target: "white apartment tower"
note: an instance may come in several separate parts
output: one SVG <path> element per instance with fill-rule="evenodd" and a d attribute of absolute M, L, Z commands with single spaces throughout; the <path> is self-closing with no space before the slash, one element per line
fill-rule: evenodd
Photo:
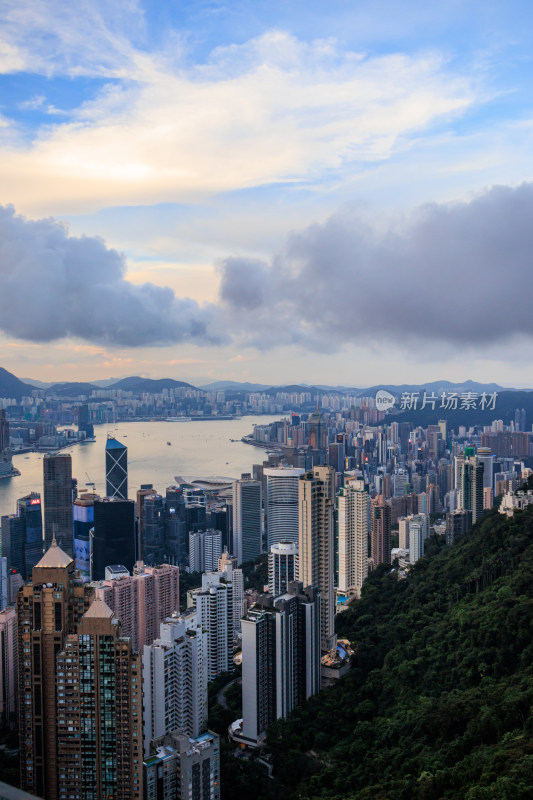
<path fill-rule="evenodd" d="M 203 587 L 190 593 L 197 615 L 198 623 L 207 632 L 208 642 L 208 681 L 214 680 L 221 672 L 234 671 L 233 656 L 234 617 L 233 606 L 233 584 L 222 579 L 215 572 L 215 575 L 204 575 L 202 579 Z"/>
<path fill-rule="evenodd" d="M 289 585 L 292 581 L 297 580 L 298 572 L 298 548 L 296 544 L 289 540 L 283 540 L 271 546 L 268 556 L 268 577 L 269 593 L 274 597 L 287 593 Z"/>
<path fill-rule="evenodd" d="M 338 548 L 339 564 L 338 589 L 346 595 L 360 597 L 362 586 L 368 575 L 368 538 L 369 532 L 370 498 L 363 481 L 353 479 L 346 482 L 345 487 L 341 489 L 337 497 L 338 511 Z"/>
<path fill-rule="evenodd" d="M 143 688 L 144 752 L 146 757 L 150 752 L 150 745 L 153 740 L 179 729 L 192 738 L 196 738 L 206 730 L 208 713 L 207 690 L 208 643 L 207 634 L 193 609 L 181 616 L 175 614 L 160 625 L 160 637 L 150 645 L 145 645 L 142 660 Z"/>

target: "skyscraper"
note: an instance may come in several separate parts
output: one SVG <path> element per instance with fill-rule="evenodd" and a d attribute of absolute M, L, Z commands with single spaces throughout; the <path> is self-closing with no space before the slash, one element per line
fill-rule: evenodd
<path fill-rule="evenodd" d="M 464 461 L 460 468 L 460 510 L 468 510 L 472 512 L 472 524 L 475 524 L 480 518 L 483 513 L 483 497 L 484 465 L 483 461 L 472 455 Z"/>
<path fill-rule="evenodd" d="M 191 572 L 212 572 L 217 570 L 218 566 L 218 561 L 222 554 L 222 534 L 220 531 L 209 529 L 189 533 L 189 568 Z"/>
<path fill-rule="evenodd" d="M 14 727 L 16 723 L 18 665 L 16 613 L 14 608 L 4 608 L 0 612 L 0 726 Z"/>
<path fill-rule="evenodd" d="M 56 658 L 58 785 L 58 796 L 60 800 L 78 797 L 82 800 L 106 798 L 112 800 L 142 800 L 142 676 L 140 655 L 132 654 L 131 639 L 121 636 L 120 626 L 113 613 L 100 598 L 96 597 L 78 624 L 77 633 L 68 635 Z"/>
<path fill-rule="evenodd" d="M 220 673 L 234 671 L 233 652 L 234 618 L 233 603 L 233 584 L 215 573 L 204 575 L 202 579 L 202 588 L 191 593 L 199 624 L 207 631 L 208 639 L 208 681 L 214 680 Z"/>
<path fill-rule="evenodd" d="M 374 568 L 382 563 L 391 564 L 391 509 L 384 499 L 382 494 L 371 500 L 371 556 Z"/>
<path fill-rule="evenodd" d="M 94 533 L 92 539 L 92 570 L 91 579 L 96 580 L 103 580 L 105 576 L 105 567 L 114 564 L 123 564 L 130 572 L 136 560 L 135 543 L 135 525 L 134 502 L 129 500 L 116 497 L 99 499 L 94 501 Z"/>
<path fill-rule="evenodd" d="M 314 587 L 319 591 L 321 598 L 321 646 L 323 650 L 328 651 L 335 647 L 334 618 L 334 528 L 333 511 L 335 491 L 335 472 L 332 467 L 320 466 L 300 476 L 299 481 L 299 560 L 298 579 L 306 587 Z"/>
<path fill-rule="evenodd" d="M 94 527 L 94 504 L 95 500 L 100 500 L 99 496 L 93 493 L 86 493 L 81 495 L 73 501 L 73 524 L 74 546 L 74 556 L 76 567 L 80 571 L 80 576 L 83 582 L 89 582 L 91 579 L 91 531 Z"/>
<path fill-rule="evenodd" d="M 7 557 L 7 566 L 9 570 L 17 569 L 25 580 L 30 579 L 32 570 L 43 555 L 43 533 L 40 495 L 34 491 L 30 494 L 17 500 L 17 514 L 4 516 L 1 520 L 2 536 L 2 556 Z"/>
<path fill-rule="evenodd" d="M 144 761 L 144 780 L 145 800 L 176 800 L 184 798 L 192 800 L 220 800 L 220 737 L 209 730 L 194 739 L 177 730 L 153 741 L 151 751 Z"/>
<path fill-rule="evenodd" d="M 115 498 L 127 499 L 128 495 L 127 447 L 122 444 L 113 437 L 109 437 L 106 442 L 105 455 L 106 487 L 106 496 Z"/>
<path fill-rule="evenodd" d="M 298 543 L 299 532 L 298 513 L 298 485 L 300 476 L 306 471 L 302 468 L 276 467 L 264 468 L 263 474 L 266 479 L 267 493 L 266 511 L 268 538 L 268 550 L 274 544 L 282 540 L 289 540 Z"/>
<path fill-rule="evenodd" d="M 143 534 L 142 537 L 142 558 L 145 563 L 149 565 L 155 565 L 163 563 L 166 559 L 165 546 L 165 505 L 163 497 L 159 494 L 155 493 L 144 497 L 142 513 Z"/>
<path fill-rule="evenodd" d="M 338 512 L 338 589 L 346 595 L 360 597 L 362 586 L 368 575 L 368 545 L 370 498 L 363 481 L 355 480 L 348 480 L 337 496 Z"/>
<path fill-rule="evenodd" d="M 190 609 L 183 615 L 174 614 L 160 624 L 160 635 L 152 644 L 144 646 L 142 658 L 144 709 L 144 755 L 149 756 L 152 741 L 179 729 L 189 736 L 195 738 L 206 730 L 208 710 L 208 636 L 195 611 Z"/>
<path fill-rule="evenodd" d="M 50 548 L 54 534 L 59 547 L 65 551 L 68 555 L 73 556 L 73 514 L 72 509 L 73 495 L 72 472 L 72 460 L 70 454 L 64 453 L 45 454 L 43 460 L 43 489 L 45 549 Z"/>
<path fill-rule="evenodd" d="M 95 589 L 95 595 L 101 598 L 121 622 L 123 634 L 131 638 L 133 650 L 141 653 L 145 644 L 151 644 L 153 640 L 159 636 L 160 623 L 179 609 L 179 567 L 166 564 L 155 567 L 144 566 L 143 562 L 137 562 L 131 576 L 103 580 Z"/>
<path fill-rule="evenodd" d="M 268 726 L 277 719 L 286 717 L 299 705 L 320 690 L 320 656 L 320 596 L 316 590 L 303 590 L 301 584 L 294 582 L 289 586 L 289 592 L 275 599 L 270 596 L 264 596 L 262 604 L 254 604 L 242 621 L 242 641 L 243 663 L 242 682 L 243 714 L 242 728 L 235 738 L 253 746 L 263 740 Z"/>
<path fill-rule="evenodd" d="M 0 409 L 0 453 L 9 448 L 10 442 L 9 423 L 6 417 L 6 413 L 5 409 Z"/>
<path fill-rule="evenodd" d="M 268 555 L 268 569 L 269 593 L 274 597 L 287 593 L 289 584 L 297 579 L 298 573 L 298 547 L 293 541 L 282 541 L 272 546 Z"/>
<path fill-rule="evenodd" d="M 17 600 L 18 650 L 19 677 L 18 684 L 21 776 L 22 788 L 47 800 L 58 800 L 60 782 L 57 707 L 57 670 L 56 655 L 63 648 L 67 635 L 76 631 L 77 624 L 89 606 L 90 589 L 77 581 L 74 561 L 54 541 L 32 572 L 32 583 L 26 584 L 20 589 Z"/>
<path fill-rule="evenodd" d="M 237 558 L 238 565 L 254 560 L 262 551 L 262 485 L 260 481 L 251 480 L 250 475 L 242 475 L 241 479 L 233 483 L 233 551 Z"/>

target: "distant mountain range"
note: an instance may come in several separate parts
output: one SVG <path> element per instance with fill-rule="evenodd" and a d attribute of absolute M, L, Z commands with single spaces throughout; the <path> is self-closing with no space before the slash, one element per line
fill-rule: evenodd
<path fill-rule="evenodd" d="M 419 384 L 405 384 L 401 385 L 383 384 L 367 387 L 357 387 L 297 384 L 275 386 L 257 383 L 229 381 L 218 381 L 203 385 L 199 388 L 205 391 L 221 390 L 232 396 L 257 391 L 273 396 L 278 392 L 309 392 L 312 396 L 336 393 L 341 394 L 350 393 L 356 396 L 372 396 L 380 389 L 384 389 L 398 396 L 403 392 L 425 391 L 439 393 L 444 391 L 499 392 L 511 392 L 520 391 L 492 383 L 481 383 L 468 380 L 461 383 L 455 383 L 443 380 Z M 62 397 L 90 396 L 92 391 L 104 388 L 119 389 L 136 393 L 158 393 L 164 389 L 187 388 L 198 388 L 189 383 L 168 378 L 152 379 L 135 376 L 119 379 L 85 382 L 68 382 L 47 384 L 29 379 L 23 381 L 0 366 L 0 397 L 14 398 L 19 400 L 36 389 L 44 389 L 47 394 L 55 394 Z M 530 392 L 529 388 L 520 392 Z"/>
<path fill-rule="evenodd" d="M 106 382 L 91 383 L 85 382 L 70 382 L 46 384 L 36 381 L 31 383 L 22 381 L 0 366 L 0 397 L 12 398 L 19 400 L 24 396 L 30 396 L 35 389 L 44 389 L 47 395 L 53 394 L 64 397 L 76 397 L 80 395 L 90 396 L 92 392 L 103 388 L 116 389 L 138 393 L 148 392 L 157 393 L 164 389 L 181 388 L 197 388 L 188 383 L 171 379 L 162 379 L 156 380 L 135 376 L 122 379 L 110 384 Z"/>

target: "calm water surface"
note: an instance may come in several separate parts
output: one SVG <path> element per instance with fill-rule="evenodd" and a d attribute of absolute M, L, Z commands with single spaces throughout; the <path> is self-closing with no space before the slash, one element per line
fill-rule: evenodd
<path fill-rule="evenodd" d="M 152 483 L 155 489 L 163 493 L 166 487 L 174 483 L 176 475 L 189 476 L 220 475 L 237 478 L 244 472 L 251 472 L 253 463 L 260 463 L 266 458 L 264 449 L 244 444 L 240 440 L 242 436 L 251 432 L 254 423 L 264 424 L 281 418 L 269 415 L 229 420 L 178 422 L 142 422 L 120 423 L 114 428 L 109 429 L 128 449 L 128 474 L 129 497 L 134 499 L 140 484 Z M 87 481 L 94 482 L 97 494 L 105 496 L 105 446 L 107 435 L 107 425 L 95 426 L 96 442 L 73 446 L 61 452 L 71 452 L 73 465 L 73 477 L 77 478 L 79 491 L 85 491 Z M 33 490 L 42 492 L 42 452 L 14 455 L 13 463 L 21 471 L 21 476 L 0 480 L 0 515 L 12 513 L 16 510 L 16 500 Z"/>

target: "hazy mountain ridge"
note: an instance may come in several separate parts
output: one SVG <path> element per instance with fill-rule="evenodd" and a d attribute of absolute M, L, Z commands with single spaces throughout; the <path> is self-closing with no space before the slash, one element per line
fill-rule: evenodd
<path fill-rule="evenodd" d="M 203 391 L 224 391 L 233 396 L 243 395 L 249 392 L 261 392 L 274 397 L 278 392 L 293 393 L 310 393 L 313 400 L 326 394 L 352 394 L 356 396 L 374 396 L 379 389 L 385 389 L 398 397 L 404 392 L 428 391 L 439 394 L 444 391 L 501 392 L 521 392 L 526 394 L 532 390 L 516 390 L 501 386 L 495 383 L 481 383 L 468 380 L 461 383 L 454 383 L 446 380 L 429 382 L 422 384 L 380 384 L 365 388 L 357 387 L 297 384 L 281 385 L 276 386 L 249 382 L 227 381 L 217 381 L 197 387 L 187 382 L 170 378 L 153 379 L 134 376 L 118 379 L 89 382 L 63 382 L 47 383 L 28 379 L 24 382 L 5 369 L 0 368 L 0 397 L 10 397 L 20 400 L 23 395 L 30 395 L 36 389 L 43 391 L 45 395 L 54 394 L 64 397 L 90 396 L 93 391 L 104 389 L 117 389 L 139 393 L 160 393 L 163 389 L 182 388 L 199 389 Z"/>

